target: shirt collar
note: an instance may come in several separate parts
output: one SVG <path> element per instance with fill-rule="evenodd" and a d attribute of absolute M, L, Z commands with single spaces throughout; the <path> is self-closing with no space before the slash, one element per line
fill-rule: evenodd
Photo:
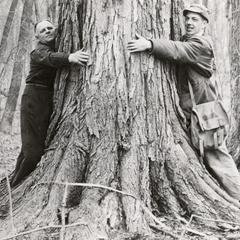
<path fill-rule="evenodd" d="M 182 41 L 186 41 L 191 38 L 194 37 L 200 37 L 198 36 L 202 37 L 200 36 L 205 36 L 205 31 L 202 31 L 196 34 L 192 35 L 190 35 L 190 36 L 186 34 L 181 37 L 181 39 Z"/>

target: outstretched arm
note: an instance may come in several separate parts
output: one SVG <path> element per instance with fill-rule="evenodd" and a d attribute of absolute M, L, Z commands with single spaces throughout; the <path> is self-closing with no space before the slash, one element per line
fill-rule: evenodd
<path fill-rule="evenodd" d="M 48 48 L 42 48 L 44 49 L 39 49 L 35 50 L 31 53 L 31 57 L 33 61 L 39 64 L 52 67 L 57 68 L 73 63 L 81 65 L 85 65 L 89 58 L 89 55 L 85 52 L 81 50 L 75 52 L 70 54 L 65 53 L 61 52 L 54 52 L 52 51 Z"/>
<path fill-rule="evenodd" d="M 175 41 L 163 39 L 152 39 L 152 49 L 151 53 L 156 57 L 162 59 L 166 59 L 179 62 L 186 63 L 196 63 L 200 61 L 201 56 L 207 55 L 205 57 L 209 56 L 203 50 L 203 44 L 198 38 L 194 38 L 187 42 Z"/>
<path fill-rule="evenodd" d="M 133 39 L 128 43 L 127 48 L 131 53 L 140 52 L 148 50 L 151 54 L 158 58 L 162 59 L 166 59 L 179 62 L 186 63 L 191 63 L 195 64 L 207 61 L 205 59 L 211 60 L 213 56 L 212 49 L 211 45 L 204 39 L 199 37 L 194 37 L 190 39 L 187 42 L 175 41 L 164 39 L 153 39 L 149 40 L 143 37 L 138 34 L 135 35 L 137 39 Z"/>

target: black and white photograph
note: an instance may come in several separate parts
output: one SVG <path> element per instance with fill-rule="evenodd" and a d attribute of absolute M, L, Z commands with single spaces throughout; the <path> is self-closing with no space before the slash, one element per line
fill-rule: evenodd
<path fill-rule="evenodd" d="M 0 0 L 0 240 L 240 240 L 240 0 L 235 0 Z"/>

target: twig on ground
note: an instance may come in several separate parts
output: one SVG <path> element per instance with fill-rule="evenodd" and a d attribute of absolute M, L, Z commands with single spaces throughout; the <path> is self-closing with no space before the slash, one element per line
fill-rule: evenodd
<path fill-rule="evenodd" d="M 7 186 L 9 195 L 9 202 L 10 216 L 12 228 L 12 232 L 15 233 L 16 231 L 14 225 L 13 210 L 13 205 L 11 192 L 11 188 L 9 178 L 7 173 L 5 173 Z"/>
<path fill-rule="evenodd" d="M 169 235 L 171 235 L 172 234 L 173 237 L 178 238 L 175 234 L 169 233 L 170 228 L 164 224 L 154 216 L 150 210 L 142 203 L 142 201 L 135 196 L 129 193 L 115 189 L 111 187 L 109 187 L 102 185 L 98 184 L 82 183 L 73 183 L 67 182 L 68 186 L 73 186 L 88 187 L 92 187 L 106 189 L 110 191 L 111 191 L 122 194 L 123 195 L 129 196 L 133 198 L 139 202 L 143 210 L 158 224 L 159 224 L 159 230 L 161 227 L 161 231 Z M 56 184 L 63 185 L 67 184 L 63 182 L 59 182 L 55 181 L 57 182 L 41 182 L 34 186 L 34 188 L 42 184 Z"/>
<path fill-rule="evenodd" d="M 165 233 L 165 234 L 170 236 L 174 238 L 175 239 L 180 239 L 178 238 L 180 237 L 175 234 L 170 232 L 170 229 L 169 231 L 165 230 L 164 230 L 157 225 L 152 223 L 150 223 L 150 226 L 152 229 L 156 229 L 158 231 Z"/>
<path fill-rule="evenodd" d="M 66 224 L 65 219 L 65 215 L 66 203 L 68 188 L 68 184 L 66 181 L 65 185 L 63 198 L 62 202 L 61 215 L 61 219 L 62 227 L 60 233 L 60 240 L 64 240 L 65 228 Z"/>
<path fill-rule="evenodd" d="M 3 238 L 0 240 L 7 240 L 15 238 L 21 236 L 29 234 L 40 231 L 54 228 L 60 228 L 61 230 L 62 226 L 63 225 L 50 225 L 52 226 L 47 226 L 39 228 L 38 228 L 31 230 L 19 233 L 15 235 L 6 237 L 7 238 Z M 66 228 L 73 227 L 77 226 L 82 225 L 86 226 L 88 224 L 81 222 L 75 222 L 77 223 L 70 224 L 65 226 Z"/>
<path fill-rule="evenodd" d="M 193 219 L 193 216 L 195 215 L 191 215 L 190 219 L 185 226 L 180 236 L 180 239 L 178 240 L 182 240 L 189 226 Z"/>
<path fill-rule="evenodd" d="M 228 221 L 205 218 L 197 215 L 191 215 L 190 220 L 186 224 L 182 232 L 180 237 L 173 233 L 169 232 L 170 228 L 164 224 L 156 217 L 152 213 L 144 204 L 142 201 L 132 194 L 99 184 L 81 183 L 58 182 L 41 182 L 34 186 L 33 189 L 39 185 L 46 184 L 56 184 L 65 186 L 64 190 L 64 194 L 62 202 L 62 206 L 61 217 L 62 225 L 55 225 L 38 228 L 28 231 L 17 234 L 16 235 L 4 238 L 1 240 L 7 240 L 38 231 L 45 230 L 51 228 L 60 228 L 60 239 L 62 240 L 64 239 L 65 229 L 71 227 L 81 225 L 86 225 L 86 223 L 79 222 L 71 224 L 66 225 L 65 214 L 66 202 L 67 198 L 68 186 L 92 187 L 105 189 L 111 191 L 134 198 L 135 200 L 139 202 L 141 207 L 158 225 L 151 225 L 151 226 L 164 233 L 172 237 L 177 239 L 182 240 L 186 232 L 190 232 L 200 236 L 206 237 L 206 235 L 195 230 L 190 229 L 189 227 L 191 223 L 194 218 L 198 218 L 203 220 L 217 222 L 226 223 L 240 226 L 240 223 Z M 10 199 L 10 209 L 11 219 L 13 220 L 12 206 L 12 199 Z M 11 190 L 9 180 L 8 178 L 8 189 Z M 14 221 L 12 220 L 12 225 Z"/>
<path fill-rule="evenodd" d="M 224 223 L 233 225 L 237 225 L 240 226 L 240 223 L 233 222 L 229 221 L 227 221 L 220 219 L 214 219 L 206 218 L 196 215 L 192 214 L 194 215 L 191 215 L 190 219 L 185 226 L 185 228 L 183 230 L 179 240 L 182 240 L 186 232 L 188 231 L 189 232 L 193 232 L 188 228 L 194 218 L 202 219 L 202 220 L 214 222 Z"/>
<path fill-rule="evenodd" d="M 192 215 L 194 218 L 198 218 L 204 220 L 214 222 L 225 223 L 229 224 L 236 225 L 240 226 L 240 223 L 229 221 L 224 220 L 220 219 L 214 219 L 206 218 L 196 215 Z"/>
<path fill-rule="evenodd" d="M 102 185 L 97 184 L 81 183 L 71 183 L 65 182 L 67 183 L 61 182 L 41 182 L 34 186 L 33 188 L 37 187 L 38 185 L 45 184 L 54 184 L 65 185 L 64 194 L 62 202 L 62 207 L 61 216 L 62 224 L 60 225 L 55 225 L 38 228 L 28 231 L 23 232 L 15 235 L 4 238 L 1 240 L 6 240 L 18 237 L 24 235 L 33 233 L 38 231 L 45 230 L 51 228 L 60 228 L 60 240 L 64 239 L 64 237 L 65 229 L 73 226 L 82 225 L 87 225 L 80 222 L 81 223 L 75 223 L 66 225 L 65 218 L 65 211 L 67 195 L 68 186 L 73 186 L 90 187 L 94 187 L 106 189 L 110 191 L 112 191 L 128 196 L 132 197 L 138 201 L 145 212 L 151 216 L 155 222 L 159 224 L 159 226 L 154 226 L 156 227 L 161 231 L 173 237 L 178 239 L 178 236 L 174 235 L 174 234 L 167 231 L 167 230 L 171 229 L 165 225 L 155 217 L 149 209 L 135 196 L 129 193 L 125 192 L 109 187 Z M 12 205 L 12 200 L 11 202 L 11 207 Z"/>

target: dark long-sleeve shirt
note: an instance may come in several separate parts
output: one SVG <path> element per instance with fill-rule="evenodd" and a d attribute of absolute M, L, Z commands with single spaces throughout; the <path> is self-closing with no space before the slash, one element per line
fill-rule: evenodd
<path fill-rule="evenodd" d="M 152 54 L 158 58 L 162 59 L 166 59 L 177 62 L 178 66 L 178 79 L 180 94 L 180 104 L 188 118 L 191 111 L 192 105 L 188 85 L 188 81 L 190 82 L 193 88 L 195 100 L 197 104 L 211 101 L 215 99 L 215 95 L 214 88 L 210 80 L 213 73 L 213 66 L 214 56 L 212 47 L 210 39 L 204 36 L 194 36 L 189 38 L 183 37 L 183 41 L 175 41 L 160 39 L 152 39 Z"/>
<path fill-rule="evenodd" d="M 68 54 L 61 52 L 55 52 L 54 45 L 53 43 L 46 44 L 42 43 L 39 42 L 34 50 L 31 52 L 30 57 L 31 57 L 30 62 L 30 69 L 28 77 L 27 75 L 26 83 L 38 84 L 43 85 L 49 88 L 49 89 L 53 89 L 54 78 L 55 78 L 57 68 L 59 68 L 70 64 L 68 60 L 69 54 Z"/>

